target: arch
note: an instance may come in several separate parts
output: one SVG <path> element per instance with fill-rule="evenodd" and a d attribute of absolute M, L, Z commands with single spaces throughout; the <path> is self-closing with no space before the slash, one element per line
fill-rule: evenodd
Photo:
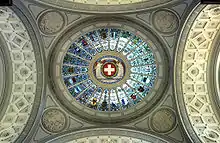
<path fill-rule="evenodd" d="M 42 60 L 41 53 L 32 28 L 27 19 L 19 9 L 15 5 L 10 8 L 8 7 L 1 7 L 0 9 L 1 25 L 0 32 L 7 47 L 8 52 L 11 63 L 9 63 L 9 73 L 12 73 L 11 80 L 7 80 L 8 84 L 10 84 L 10 92 L 11 93 L 7 94 L 9 102 L 6 104 L 4 113 L 0 121 L 0 142 L 22 142 L 29 132 L 31 128 L 30 124 L 32 125 L 38 111 L 42 94 L 43 88 L 43 73 Z"/>
<path fill-rule="evenodd" d="M 208 64 L 210 60 L 210 54 L 213 49 L 215 39 L 219 32 L 220 28 L 220 12 L 219 14 L 220 7 L 217 5 L 199 5 L 193 11 L 185 24 L 185 27 L 181 30 L 182 34 L 178 42 L 178 47 L 176 51 L 174 83 L 178 109 L 183 123 L 192 142 L 198 143 L 203 142 L 220 142 L 220 134 L 219 129 L 220 125 L 219 119 L 217 113 L 215 109 L 216 108 L 212 101 L 212 91 L 209 87 L 210 83 L 208 72 Z"/>
<path fill-rule="evenodd" d="M 99 143 L 97 142 L 102 140 L 106 141 L 110 141 L 113 140 L 117 143 L 122 143 L 123 139 L 126 141 L 126 140 L 130 143 L 132 141 L 136 143 L 135 141 L 137 141 L 137 143 L 152 143 L 156 142 L 165 143 L 173 142 L 173 141 L 167 138 L 163 138 L 149 133 L 139 132 L 141 131 L 135 131 L 130 129 L 114 128 L 93 128 L 95 129 L 90 129 L 75 131 L 67 133 L 62 134 L 62 135 L 50 137 L 42 140 L 40 140 L 40 142 L 51 143 L 57 143 L 62 142 L 75 143 L 79 141 L 81 141 L 84 143 L 86 143 L 90 141 L 94 141 L 95 143 Z"/>

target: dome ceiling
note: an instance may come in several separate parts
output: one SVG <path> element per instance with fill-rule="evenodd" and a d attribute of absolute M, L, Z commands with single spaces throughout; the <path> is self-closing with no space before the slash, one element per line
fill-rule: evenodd
<path fill-rule="evenodd" d="M 133 23 L 131 28 L 129 21 L 125 22 L 124 21 L 118 22 L 117 21 L 96 19 L 96 21 L 91 21 L 81 26 L 83 30 L 77 31 L 71 30 L 72 35 L 68 34 L 69 36 L 57 44 L 55 51 L 58 55 L 53 58 L 57 62 L 51 70 L 53 74 L 52 78 L 55 82 L 55 92 L 66 107 L 73 112 L 80 111 L 80 116 L 86 117 L 91 121 L 91 116 L 92 114 L 96 121 L 107 122 L 121 122 L 122 117 L 125 121 L 128 116 L 134 116 L 136 111 L 137 111 L 141 108 L 140 113 L 150 108 L 162 94 L 161 92 L 166 85 L 162 85 L 161 83 L 166 82 L 166 78 L 164 78 L 167 73 L 164 66 L 166 57 L 162 51 L 161 47 L 156 46 L 153 41 L 156 41 L 155 37 L 151 35 L 152 39 L 146 36 L 151 34 L 147 30 L 143 29 Z M 105 120 L 101 120 L 101 118 L 105 118 Z M 67 104 L 69 102 L 71 106 Z"/>
<path fill-rule="evenodd" d="M 219 80 L 220 55 L 219 51 L 220 15 L 220 5 L 199 5 L 193 0 L 128 0 L 93 0 L 16 0 L 13 7 L 0 7 L 0 101 L 0 142 L 17 142 L 74 143 L 95 142 L 112 143 L 147 143 L 160 142 L 166 143 L 170 142 L 193 143 L 220 143 L 219 99 Z M 105 14 L 115 12 L 120 14 Z"/>
<path fill-rule="evenodd" d="M 209 62 L 211 58 L 211 53 L 215 46 L 215 40 L 218 36 L 220 28 L 220 7 L 217 5 L 209 5 L 204 7 L 200 6 L 195 10 L 190 18 L 194 19 L 188 23 L 187 27 L 184 32 L 190 30 L 188 34 L 183 34 L 181 38 L 180 48 L 177 55 L 177 63 L 181 63 L 181 67 L 177 65 L 176 70 L 178 74 L 176 84 L 176 88 L 179 101 L 178 103 L 180 106 L 180 111 L 183 115 L 183 123 L 192 125 L 192 129 L 187 125 L 190 135 L 195 142 L 199 140 L 204 143 L 211 142 L 220 142 L 220 129 L 219 112 L 215 105 L 213 101 L 213 96 L 212 89 L 216 87 L 211 87 L 212 82 L 208 74 L 211 69 L 208 68 L 210 67 Z M 183 57 L 179 56 L 183 51 Z M 197 136 L 196 136 L 191 132 L 195 132 Z M 192 29 L 186 29 L 190 27 Z M 184 106 L 185 108 L 181 108 Z M 186 108 L 186 110 L 182 110 Z"/>
<path fill-rule="evenodd" d="M 1 78 L 0 83 L 0 100 L 2 95 L 3 97 L 3 91 L 5 84 L 5 71 L 4 60 L 3 55 L 1 50 L 0 53 L 0 80 Z"/>
<path fill-rule="evenodd" d="M 125 30 L 113 28 L 103 28 L 85 33 L 74 42 L 72 44 L 64 57 L 62 71 L 64 83 L 71 94 L 77 101 L 93 109 L 103 111 L 113 111 L 124 110 L 135 105 L 143 100 L 151 91 L 154 86 L 155 81 L 157 77 L 157 67 L 155 58 L 150 46 L 139 37 Z"/>
<path fill-rule="evenodd" d="M 162 137 L 153 135 L 153 134 L 146 133 L 133 130 L 118 128 L 97 128 L 95 129 L 79 130 L 73 133 L 74 132 L 67 134 L 61 135 L 54 138 L 45 139 L 41 140 L 41 142 L 50 143 L 58 143 L 62 142 L 69 143 L 156 143 L 168 143 L 172 142 L 171 140 L 167 139 L 163 139 Z M 128 134 L 129 136 L 129 137 L 127 136 Z"/>
<path fill-rule="evenodd" d="M 54 7 L 60 8 L 73 11 L 89 13 L 118 13 L 131 12 L 135 12 L 147 9 L 151 9 L 168 4 L 177 2 L 181 0 L 162 0 L 164 1 L 158 0 L 31 0 L 45 5 L 48 5 Z"/>
<path fill-rule="evenodd" d="M 101 5 L 117 5 L 126 4 L 130 4 L 134 3 L 148 1 L 146 0 L 65 0 L 68 1 L 73 2 L 86 4 Z"/>
<path fill-rule="evenodd" d="M 2 96 L 7 96 L 8 100 L 4 101 L 4 108 L 0 111 L 4 112 L 2 117 L 0 119 L 0 142 L 13 142 L 19 138 L 22 138 L 22 133 L 24 130 L 28 130 L 31 128 L 26 126 L 29 123 L 33 124 L 29 120 L 31 113 L 33 116 L 34 106 L 38 110 L 36 97 L 41 96 L 41 92 L 42 86 L 41 81 L 42 75 L 39 79 L 37 72 L 41 70 L 42 62 L 38 67 L 38 69 L 36 69 L 37 64 L 39 64 L 39 57 L 35 57 L 35 49 L 32 43 L 28 32 L 22 21 L 14 11 L 7 7 L 0 7 L 0 17 L 1 21 L 0 26 L 0 32 L 3 37 L 10 55 L 10 65 L 11 69 L 7 69 L 13 74 L 8 76 L 6 80 L 10 86 L 6 88 L 10 90 Z M 39 90 L 35 89 L 39 88 Z"/>

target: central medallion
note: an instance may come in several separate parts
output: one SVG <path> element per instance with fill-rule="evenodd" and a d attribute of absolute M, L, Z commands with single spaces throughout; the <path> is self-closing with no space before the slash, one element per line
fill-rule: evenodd
<path fill-rule="evenodd" d="M 130 69 L 130 64 L 129 64 L 127 59 L 123 54 L 116 51 L 103 51 L 98 54 L 94 56 L 94 57 L 91 61 L 89 67 L 89 72 L 88 72 L 93 82 L 100 86 L 104 88 L 111 88 L 116 87 L 123 84 L 128 78 L 130 74 L 130 71 L 126 69 Z"/>
<path fill-rule="evenodd" d="M 101 111 L 114 111 L 123 110 L 133 106 L 142 101 L 150 92 L 153 87 L 157 77 L 157 67 L 156 60 L 149 44 L 144 41 L 140 36 L 122 29 L 110 28 L 103 28 L 81 34 L 83 35 L 75 40 L 70 46 L 63 59 L 62 70 L 63 84 L 65 84 L 71 96 L 76 99 L 70 102 L 79 102 L 90 108 Z"/>
<path fill-rule="evenodd" d="M 108 55 L 98 58 L 94 64 L 93 69 L 93 73 L 96 79 L 101 82 L 106 84 L 110 84 L 118 82 L 123 79 L 123 78 L 125 74 L 125 65 L 122 59 L 116 56 L 111 55 Z"/>
<path fill-rule="evenodd" d="M 115 64 L 116 63 L 105 63 L 102 67 L 102 72 L 105 77 L 110 78 L 111 78 L 117 75 L 116 72 L 117 74 L 117 68 Z"/>

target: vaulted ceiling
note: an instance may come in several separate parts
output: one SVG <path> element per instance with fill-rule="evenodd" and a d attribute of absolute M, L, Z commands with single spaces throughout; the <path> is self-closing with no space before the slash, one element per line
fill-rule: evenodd
<path fill-rule="evenodd" d="M 0 7 L 0 109 L 0 142 L 4 143 L 13 142 L 43 142 L 52 143 L 56 142 L 81 143 L 149 143 L 154 142 L 163 143 L 220 143 L 220 118 L 219 73 L 220 49 L 219 45 L 220 5 L 201 5 L 199 1 L 185 0 L 145 0 L 127 1 L 123 0 L 97 1 L 88 0 L 84 1 L 38 0 L 17 0 L 12 7 Z"/>

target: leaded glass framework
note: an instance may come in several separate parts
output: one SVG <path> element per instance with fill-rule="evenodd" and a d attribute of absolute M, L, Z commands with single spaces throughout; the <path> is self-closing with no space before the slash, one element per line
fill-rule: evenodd
<path fill-rule="evenodd" d="M 141 2 L 147 1 L 145 0 L 74 0 L 74 2 L 79 3 L 87 4 L 100 5 L 116 5 L 127 4 L 131 4 Z M 69 1 L 73 2 L 73 0 L 67 0 L 65 1 Z"/>
<path fill-rule="evenodd" d="M 62 75 L 63 81 L 72 97 L 77 101 L 92 109 L 102 111 L 115 111 L 124 110 L 137 104 L 142 101 L 145 97 L 149 95 L 157 79 L 158 72 L 156 59 L 150 45 L 140 37 L 138 33 L 131 32 L 122 28 L 116 28 L 101 28 L 87 32 L 81 32 L 77 39 L 72 42 L 63 59 L 62 70 Z"/>

